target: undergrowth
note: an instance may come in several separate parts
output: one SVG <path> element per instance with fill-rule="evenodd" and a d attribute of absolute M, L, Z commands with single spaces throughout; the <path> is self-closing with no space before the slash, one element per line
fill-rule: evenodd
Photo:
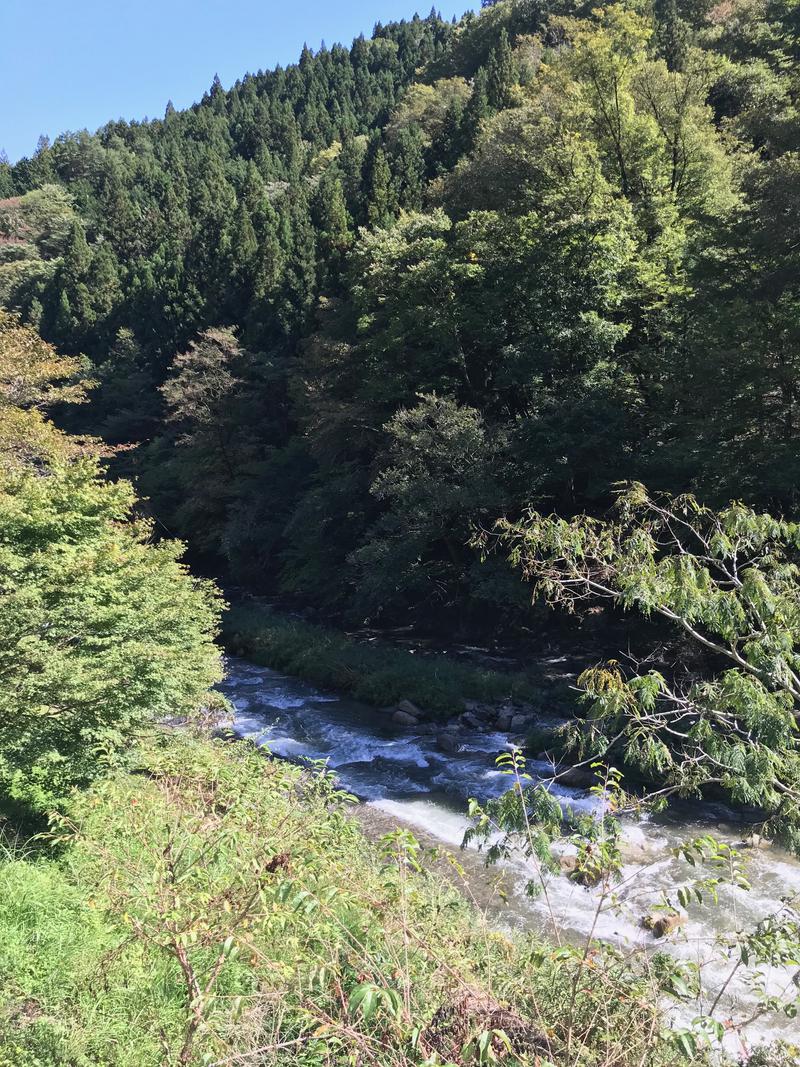
<path fill-rule="evenodd" d="M 447 881 L 425 872 L 425 852 L 406 830 L 390 834 L 377 846 L 367 842 L 329 777 L 266 759 L 249 747 L 170 734 L 146 749 L 139 773 L 118 772 L 77 798 L 70 813 L 54 822 L 51 835 L 29 847 L 7 846 L 0 872 L 0 1066 L 35 1067 L 42 1065 L 145 1067 L 167 1064 L 373 1065 L 377 1067 L 485 1063 L 659 1067 L 674 1062 L 674 1047 L 663 1037 L 653 981 L 612 951 L 593 953 L 589 968 L 579 954 L 526 936 L 511 938 L 494 931 Z"/>

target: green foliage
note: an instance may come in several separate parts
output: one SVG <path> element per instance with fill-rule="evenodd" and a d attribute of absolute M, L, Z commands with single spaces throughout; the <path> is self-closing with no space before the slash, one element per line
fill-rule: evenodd
<path fill-rule="evenodd" d="M 65 801 L 72 787 L 90 781 L 125 748 L 144 725 L 164 715 L 193 713 L 220 676 L 220 656 L 213 643 L 222 601 L 211 583 L 193 580 L 180 562 L 182 546 L 173 542 L 152 543 L 152 523 L 134 516 L 135 496 L 129 483 L 107 481 L 91 448 L 58 432 L 37 409 L 58 400 L 82 399 L 82 386 L 69 383 L 79 370 L 76 361 L 61 358 L 32 332 L 5 316 L 0 321 L 0 773 L 0 785 L 6 801 L 43 811 Z"/>
<path fill-rule="evenodd" d="M 151 545 L 151 525 L 130 519 L 134 500 L 130 486 L 103 482 L 96 462 L 88 459 L 52 468 L 46 477 L 28 471 L 4 479 L 0 488 L 0 765 L 0 780 L 6 796 L 43 810 L 64 799 L 71 785 L 86 782 L 102 770 L 103 759 L 125 748 L 131 735 L 159 716 L 192 713 L 220 674 L 219 657 L 212 644 L 220 604 L 210 584 L 193 581 L 179 561 L 182 547 L 170 542 Z"/>
<path fill-rule="evenodd" d="M 783 834 L 796 848 L 800 839 L 800 742 L 798 738 L 800 603 L 796 556 L 800 541 L 796 525 L 735 503 L 719 512 L 700 506 L 693 497 L 653 498 L 636 483 L 620 494 L 616 518 L 606 522 L 583 516 L 570 520 L 531 513 L 519 523 L 502 523 L 500 536 L 511 547 L 511 559 L 551 602 L 572 611 L 598 600 L 668 620 L 706 656 L 688 676 L 651 670 L 624 672 L 617 662 L 585 671 L 579 681 L 589 708 L 578 746 L 583 754 L 619 753 L 648 780 L 659 784 L 654 797 L 661 802 L 670 794 L 695 795 L 715 786 L 737 803 L 760 807 L 771 831 Z"/>
<path fill-rule="evenodd" d="M 606 1063 L 610 1048 L 619 1067 L 667 1067 L 673 1050 L 658 1034 L 656 999 L 650 979 L 614 956 L 596 956 L 567 1019 L 564 1009 L 574 978 L 581 974 L 579 951 L 555 951 L 535 938 L 510 938 L 494 932 L 447 882 L 426 872 L 427 853 L 407 830 L 388 835 L 374 848 L 344 811 L 349 798 L 335 791 L 329 779 L 269 760 L 249 746 L 197 740 L 173 733 L 141 752 L 143 776 L 119 772 L 90 789 L 53 831 L 54 851 L 7 850 L 0 860 L 0 1063 L 13 1067 L 60 1063 L 148 1067 L 166 1063 L 201 1065 L 239 1057 L 302 1067 L 351 1063 L 355 1057 L 380 1067 L 411 1067 L 415 1064 L 497 1062 L 567 1064 L 577 1053 L 589 1067 Z"/>
<path fill-rule="evenodd" d="M 204 568 L 274 595 L 298 596 L 348 619 L 493 631 L 523 622 L 522 592 L 499 565 L 487 573 L 466 545 L 471 528 L 525 509 L 604 512 L 616 481 L 638 479 L 672 494 L 691 490 L 715 505 L 736 496 L 781 515 L 794 507 L 798 477 L 798 164 L 797 10 L 790 0 L 715 5 L 666 0 L 649 6 L 624 0 L 601 8 L 559 0 L 498 0 L 452 24 L 432 15 L 375 27 L 372 38 L 303 52 L 298 64 L 246 76 L 226 91 L 217 80 L 196 107 L 144 123 L 109 122 L 101 131 L 43 140 L 32 158 L 1 169 L 0 299 L 70 353 L 86 352 L 102 385 L 69 427 L 142 447 L 115 460 L 115 472 L 138 478 L 157 520 L 189 542 Z M 217 358 L 232 378 L 203 420 L 176 400 Z M 465 417 L 481 428 L 472 471 L 454 471 L 446 423 Z M 436 395 L 439 431 L 399 429 Z M 425 435 L 438 460 L 420 464 L 413 444 Z"/>
<path fill-rule="evenodd" d="M 432 394 L 420 396 L 417 406 L 398 412 L 384 429 L 388 438 L 386 454 L 380 458 L 381 468 L 370 490 L 388 508 L 369 533 L 369 543 L 352 555 L 358 583 L 357 604 L 367 613 L 395 603 L 399 596 L 412 603 L 458 595 L 458 586 L 470 561 L 463 547 L 469 536 L 470 523 L 482 514 L 490 515 L 501 498 L 491 471 L 492 452 L 478 411 Z"/>
<path fill-rule="evenodd" d="M 114 770 L 153 718 L 192 714 L 220 673 L 213 641 L 221 603 L 212 585 L 190 579 L 177 544 L 152 540 L 164 528 L 186 537 L 201 566 L 270 593 L 298 597 L 348 619 L 492 630 L 525 621 L 526 586 L 497 560 L 480 564 L 481 530 L 503 513 L 513 561 L 550 600 L 572 609 L 599 601 L 660 620 L 686 642 L 685 668 L 613 663 L 583 673 L 584 715 L 554 739 L 530 739 L 590 763 L 613 756 L 656 808 L 672 795 L 717 794 L 762 810 L 767 829 L 800 847 L 798 530 L 787 520 L 799 485 L 798 5 L 790 0 L 590 5 L 554 0 L 496 0 L 451 25 L 435 15 L 376 27 L 370 39 L 302 53 L 298 64 L 245 77 L 226 92 L 217 79 L 197 106 L 153 120 L 41 140 L 32 159 L 0 163 L 0 304 L 0 399 L 0 783 L 7 803 L 73 810 L 57 829 L 62 855 L 10 856 L 0 863 L 0 1065 L 214 1063 L 230 1055 L 284 1064 L 538 1062 L 655 1066 L 695 1058 L 722 1032 L 715 1006 L 662 1042 L 658 998 L 699 996 L 699 973 L 658 959 L 646 974 L 613 950 L 509 941 L 484 931 L 456 896 L 424 875 L 423 849 L 408 833 L 393 834 L 373 853 L 346 819 L 330 781 L 186 741 L 147 756 L 144 776 Z M 379 705 L 409 698 L 436 715 L 461 711 L 464 698 L 555 701 L 554 685 L 343 636 L 248 606 L 233 612 L 224 635 L 233 651 Z M 618 771 L 597 767 L 601 818 L 567 816 L 547 789 L 531 787 L 519 752 L 500 763 L 517 785 L 493 805 L 472 804 L 473 831 L 493 860 L 515 853 L 533 867 L 528 891 L 545 894 L 561 848 L 572 850 L 571 877 L 611 906 L 622 861 L 615 812 L 643 802 L 623 791 Z M 747 885 L 739 855 L 706 837 L 682 852 L 703 871 L 662 903 L 666 914 L 714 900 L 719 884 Z M 787 909 L 727 946 L 735 968 L 786 963 L 796 955 L 797 917 Z M 86 399 L 87 372 L 99 383 L 89 404 L 62 416 L 71 430 L 141 447 L 116 453 L 54 429 L 42 408 Z M 615 483 L 635 477 L 670 492 L 653 498 L 637 485 L 622 497 L 617 517 L 601 522 Z M 153 520 L 143 520 L 129 482 L 105 480 L 99 455 L 143 486 Z M 734 497 L 748 501 L 712 511 L 677 493 L 692 489 L 713 504 Z M 60 356 L 20 321 L 74 356 Z"/>

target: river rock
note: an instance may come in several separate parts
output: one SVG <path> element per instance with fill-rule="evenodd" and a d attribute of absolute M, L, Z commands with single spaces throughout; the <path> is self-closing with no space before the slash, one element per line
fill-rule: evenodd
<path fill-rule="evenodd" d="M 510 724 L 511 730 L 517 732 L 526 730 L 531 724 L 532 722 L 531 716 L 516 714 L 511 717 Z"/>
<path fill-rule="evenodd" d="M 744 839 L 739 847 L 747 849 L 762 850 L 772 847 L 772 841 L 761 836 L 761 834 L 754 832 Z"/>
<path fill-rule="evenodd" d="M 561 855 L 559 858 L 559 865 L 561 870 L 569 880 L 588 888 L 597 885 L 601 877 L 601 870 L 580 869 L 577 856 L 573 855 Z"/>
<path fill-rule="evenodd" d="M 441 723 L 438 724 L 433 722 L 423 721 L 416 728 L 415 732 L 420 735 L 425 735 L 434 736 L 441 728 Z"/>
<path fill-rule="evenodd" d="M 684 924 L 686 920 L 686 915 L 680 912 L 672 911 L 671 912 L 659 913 L 647 915 L 642 919 L 642 925 L 652 933 L 655 938 L 662 938 Z"/>
<path fill-rule="evenodd" d="M 597 783 L 597 779 L 595 774 L 590 768 L 580 767 L 558 766 L 555 771 L 555 774 L 559 785 L 582 789 L 591 787 Z"/>
<path fill-rule="evenodd" d="M 559 865 L 562 872 L 569 877 L 574 873 L 577 867 L 577 857 L 574 855 L 561 855 L 559 858 Z"/>
<path fill-rule="evenodd" d="M 436 741 L 438 748 L 446 754 L 451 755 L 457 754 L 459 750 L 459 742 L 457 734 L 453 732 L 443 732 L 437 735 Z"/>
<path fill-rule="evenodd" d="M 415 715 L 408 712 L 398 706 L 392 716 L 392 720 L 395 724 L 403 726 L 418 726 L 419 720 Z"/>
<path fill-rule="evenodd" d="M 405 699 L 396 704 L 397 710 L 413 717 L 418 721 L 426 717 L 423 710 L 409 700 Z"/>
<path fill-rule="evenodd" d="M 493 720 L 495 716 L 495 708 L 491 705 L 475 701 L 464 701 L 464 715 L 472 715 L 482 726 L 485 720 Z"/>
<path fill-rule="evenodd" d="M 474 712 L 465 712 L 461 717 L 460 722 L 466 726 L 475 729 L 480 729 L 484 724 L 480 718 Z"/>
<path fill-rule="evenodd" d="M 510 730 L 513 717 L 511 713 L 505 711 L 501 711 L 496 718 L 495 724 L 497 729 L 501 731 L 506 731 Z"/>

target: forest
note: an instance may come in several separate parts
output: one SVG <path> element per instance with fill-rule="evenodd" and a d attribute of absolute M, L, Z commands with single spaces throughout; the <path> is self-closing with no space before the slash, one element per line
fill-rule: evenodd
<path fill-rule="evenodd" d="M 501 516 L 518 517 L 524 508 L 604 514 L 621 479 L 720 505 L 733 498 L 786 514 L 796 505 L 798 414 L 798 8 L 789 2 L 615 4 L 603 9 L 534 0 L 502 0 L 451 25 L 432 15 L 376 28 L 371 38 L 303 53 L 297 65 L 246 76 L 226 92 L 217 81 L 196 107 L 142 123 L 111 122 L 96 133 L 65 134 L 0 174 L 0 299 L 65 354 L 81 356 L 96 387 L 67 427 L 125 447 L 112 466 L 134 480 L 162 530 L 185 539 L 202 569 L 241 586 L 297 602 L 352 623 L 512 628 L 523 620 L 528 597 L 500 560 L 480 563 L 471 536 Z"/>
<path fill-rule="evenodd" d="M 446 1067 L 501 1063 L 532 1067 L 794 1067 L 800 949 L 800 218 L 800 3 L 796 0 L 487 0 L 458 19 L 411 15 L 346 44 L 304 48 L 297 63 L 213 84 L 192 108 L 42 139 L 30 159 L 0 159 L 0 1067 Z M 471 864 L 359 803 L 323 759 L 275 759 L 233 739 L 238 683 L 225 682 L 226 655 L 286 673 L 283 709 L 351 697 L 376 730 L 419 729 L 416 769 L 463 764 L 465 730 L 503 749 L 491 771 L 515 788 L 467 800 L 465 840 L 517 881 L 492 883 L 492 908 L 539 900 L 545 927 L 517 932 L 476 899 Z M 636 923 L 644 947 L 603 940 L 630 878 L 632 825 L 643 816 L 688 822 L 694 806 L 719 826 L 668 851 L 681 876 Z M 558 925 L 551 898 L 570 892 L 596 910 L 583 940 Z M 759 921 L 722 932 L 707 915 L 755 889 Z M 708 959 L 672 951 L 699 910 L 712 932 Z M 540 651 L 586 654 L 580 673 L 542 673 Z M 457 642 L 476 653 L 513 649 L 510 659 L 450 656 Z M 291 696 L 298 679 L 337 696 Z M 746 1011 L 729 999 L 746 983 Z"/>

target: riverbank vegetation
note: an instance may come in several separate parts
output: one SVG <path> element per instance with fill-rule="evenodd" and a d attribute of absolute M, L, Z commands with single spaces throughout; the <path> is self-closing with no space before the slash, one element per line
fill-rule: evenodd
<path fill-rule="evenodd" d="M 4 458 L 0 488 L 0 569 L 5 659 L 0 677 L 3 814 L 0 867 L 0 1066 L 67 1067 L 263 1064 L 422 1066 L 503 1062 L 528 1066 L 667 1067 L 680 1055 L 686 1062 L 707 1063 L 706 1036 L 718 1041 L 725 1028 L 712 1016 L 706 1029 L 674 1027 L 668 1005 L 693 994 L 672 965 L 651 963 L 646 953 L 625 954 L 590 940 L 581 945 L 499 933 L 437 870 L 427 874 L 423 851 L 409 831 L 399 830 L 370 845 L 345 810 L 350 801 L 321 768 L 302 769 L 273 761 L 249 745 L 207 740 L 201 726 L 216 702 L 208 687 L 219 678 L 219 653 L 212 642 L 221 601 L 210 585 L 190 578 L 174 545 L 151 542 L 150 527 L 136 518 L 131 486 L 106 480 L 99 465 L 98 443 L 66 436 L 40 410 L 49 404 L 82 399 L 76 361 L 61 358 L 31 330 L 7 315 L 0 323 L 0 431 Z M 613 849 L 597 853 L 594 823 L 579 858 L 601 877 L 614 877 Z M 758 943 L 772 961 L 790 951 L 787 931 L 770 926 Z M 157 725 L 164 716 L 181 716 L 198 725 L 177 730 Z"/>
<path fill-rule="evenodd" d="M 7 850 L 0 863 L 0 977 L 4 1005 L 0 1019 L 0 1062 L 5 1067 L 103 1063 L 133 1067 L 166 1063 L 393 1064 L 492 1062 L 491 1046 L 505 1059 L 507 1042 L 519 1053 L 515 1062 L 533 1064 L 541 1054 L 558 1062 L 567 1035 L 592 1063 L 629 1064 L 644 1062 L 668 1064 L 669 1054 L 652 1035 L 658 1024 L 647 981 L 613 958 L 597 968 L 603 979 L 581 994 L 571 1022 L 561 1010 L 577 959 L 559 958 L 532 939 L 513 940 L 489 930 L 446 882 L 417 871 L 420 856 L 411 836 L 398 832 L 376 848 L 366 842 L 329 781 L 271 761 L 244 745 L 209 744 L 173 734 L 140 753 L 140 774 L 117 773 L 81 795 L 55 826 L 54 837 Z M 598 992 L 606 980 L 617 1002 L 599 1017 Z"/>
<path fill-rule="evenodd" d="M 408 700 L 435 717 L 456 716 L 464 711 L 466 700 L 500 705 L 506 702 L 533 704 L 537 713 L 550 716 L 565 708 L 565 687 L 539 673 L 494 669 L 456 660 L 456 654 L 415 652 L 374 637 L 351 637 L 339 631 L 292 618 L 254 602 L 234 604 L 224 616 L 222 638 L 228 651 L 262 665 L 293 675 L 324 688 L 337 690 L 380 708 Z"/>
<path fill-rule="evenodd" d="M 532 580 L 549 601 L 607 619 L 611 609 L 664 620 L 664 644 L 583 674 L 584 709 L 571 728 L 577 757 L 635 769 L 654 802 L 720 791 L 800 848 L 798 529 L 800 310 L 799 5 L 793 0 L 625 0 L 599 8 L 569 0 L 497 0 L 451 24 L 436 15 L 376 26 L 371 38 L 303 53 L 298 64 L 212 87 L 195 107 L 41 142 L 33 158 L 0 163 L 0 790 L 0 1067 L 294 1064 L 320 1067 L 518 1063 L 527 1067 L 649 1067 L 705 1062 L 727 1026 L 696 990 L 663 956 L 498 933 L 425 863 L 419 844 L 405 831 L 368 845 L 327 774 L 280 765 L 249 749 L 158 727 L 159 720 L 196 722 L 219 708 L 221 598 L 213 582 L 192 577 L 175 536 L 185 537 L 195 570 L 317 611 L 345 626 L 410 625 L 446 634 L 530 633 Z M 550 702 L 551 692 L 530 674 L 504 674 L 349 638 L 247 606 L 230 613 L 225 636 L 235 651 L 379 705 L 407 698 L 444 716 L 471 700 Z M 610 907 L 620 866 L 615 814 L 635 804 L 613 767 L 602 767 L 603 815 L 571 828 L 545 789 L 529 789 L 519 753 L 506 756 L 517 787 L 494 805 L 473 804 L 474 831 L 496 856 L 514 850 L 541 872 L 558 863 L 557 840 L 574 830 L 576 881 L 602 886 Z M 735 971 L 797 961 L 798 917 L 785 914 L 721 949 Z M 714 874 L 663 904 L 667 914 L 715 891 Z M 705 839 L 685 855 L 739 871 Z M 700 1020 L 686 1028 L 667 1009 L 697 1000 Z M 633 486 L 610 514 L 621 479 Z M 782 1062 L 776 1050 L 751 1062 Z"/>
<path fill-rule="evenodd" d="M 700 796 L 712 790 L 761 814 L 764 831 L 800 851 L 800 682 L 800 587 L 797 562 L 800 536 L 799 527 L 736 503 L 718 513 L 700 505 L 693 497 L 666 498 L 651 495 L 636 483 L 620 494 L 614 518 L 603 521 L 584 516 L 571 520 L 531 513 L 519 523 L 500 523 L 499 535 L 513 562 L 551 603 L 572 612 L 588 603 L 609 602 L 645 616 L 662 616 L 704 656 L 690 668 L 679 662 L 664 672 L 652 667 L 652 656 L 589 667 L 578 680 L 586 712 L 572 724 L 573 752 L 589 761 L 620 761 L 650 783 L 649 802 L 659 808 L 672 796 Z"/>
<path fill-rule="evenodd" d="M 0 861 L 0 1063 L 2 1067 L 113 1066 L 152 1067 L 163 1064 L 362 1065 L 401 1067 L 442 1064 L 593 1065 L 600 1067 L 665 1067 L 680 1062 L 706 1063 L 705 1052 L 670 1031 L 662 1009 L 682 986 L 677 971 L 595 945 L 592 950 L 497 932 L 439 873 L 427 874 L 425 853 L 407 831 L 392 832 L 376 846 L 366 841 L 329 777 L 273 761 L 247 745 L 214 742 L 167 730 L 138 750 L 136 766 L 112 774 L 76 796 L 50 833 L 30 843 L 6 841 Z"/>
<path fill-rule="evenodd" d="M 3 803 L 45 812 L 61 803 L 74 785 L 85 785 L 122 755 L 139 729 L 160 716 L 187 714 L 208 698 L 209 688 L 221 678 L 221 655 L 214 643 L 222 601 L 212 584 L 192 578 L 180 560 L 183 546 L 167 541 L 152 543 L 152 523 L 135 515 L 136 501 L 131 485 L 104 478 L 99 442 L 67 436 L 43 415 L 43 407 L 85 400 L 78 361 L 61 357 L 30 329 L 0 310 L 0 789 Z"/>

